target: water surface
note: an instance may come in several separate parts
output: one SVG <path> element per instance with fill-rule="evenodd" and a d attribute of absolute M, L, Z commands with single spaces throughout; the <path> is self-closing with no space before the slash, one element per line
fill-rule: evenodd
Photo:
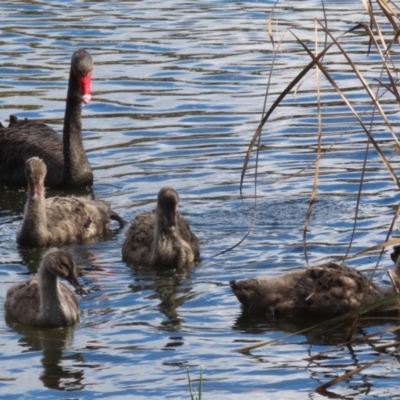
<path fill-rule="evenodd" d="M 39 330 L 6 323 L 0 307 L 1 358 L 0 396 L 10 398 L 154 398 L 189 399 L 186 366 L 195 380 L 203 367 L 204 398 L 263 399 L 279 394 L 281 398 L 319 397 L 314 388 L 341 374 L 379 356 L 370 345 L 342 346 L 310 363 L 309 357 L 343 340 L 343 328 L 297 335 L 245 355 L 234 351 L 247 344 L 278 338 L 311 325 L 310 321 L 272 321 L 243 314 L 228 285 L 229 280 L 279 274 L 305 264 L 302 241 L 304 220 L 313 183 L 313 168 L 306 169 L 299 177 L 283 180 L 315 161 L 317 137 L 316 73 L 309 73 L 296 94 L 290 94 L 270 118 L 262 135 L 257 192 L 257 223 L 246 241 L 235 250 L 216 257 L 217 253 L 237 243 L 247 231 L 254 213 L 254 156 L 244 183 L 244 202 L 240 199 L 239 183 L 245 150 L 260 120 L 268 76 L 274 58 L 273 47 L 266 30 L 272 1 L 95 1 L 11 1 L 1 5 L 0 119 L 6 124 L 10 114 L 48 122 L 54 128 L 61 131 L 70 57 L 75 48 L 84 47 L 94 56 L 93 102 L 83 107 L 84 144 L 95 175 L 94 195 L 109 202 L 128 222 L 139 212 L 153 208 L 160 186 L 172 185 L 180 192 L 182 211 L 201 240 L 202 263 L 189 271 L 167 271 L 130 267 L 121 261 L 120 250 L 125 234 L 115 229 L 108 239 L 69 247 L 80 267 L 81 280 L 90 293 L 80 298 L 81 320 L 76 327 L 64 330 Z M 309 261 L 314 264 L 344 256 L 352 231 L 355 202 L 367 137 L 330 85 L 323 79 L 323 149 L 334 148 L 323 158 L 317 199 L 307 235 Z M 286 28 L 290 28 L 312 46 L 314 17 L 322 18 L 321 4 L 315 1 L 282 2 L 274 14 L 274 39 L 285 38 L 271 78 L 269 104 L 310 60 Z M 370 151 L 353 253 L 384 240 L 399 198 L 398 191 L 375 151 Z M 18 249 L 15 240 L 25 203 L 25 189 L 0 187 L 0 302 L 4 302 L 7 287 L 35 273 L 43 251 Z M 334 387 L 324 396 L 351 397 L 386 397 L 398 392 L 397 359 L 389 358 Z M 324 61 L 367 123 L 370 119 L 370 101 L 339 51 L 333 48 Z M 327 1 L 328 27 L 337 35 L 357 22 L 369 22 L 361 4 Z M 353 34 L 345 43 L 370 83 L 380 76 L 379 57 L 366 55 L 367 38 L 362 34 Z M 387 157 L 393 153 L 393 140 L 379 117 L 374 119 L 374 132 Z M 350 266 L 370 272 L 375 266 L 376 254 L 347 261 Z M 399 126 L 396 103 L 388 94 L 385 108 L 395 128 Z M 393 265 L 386 254 L 376 278 L 383 283 L 390 283 L 384 271 Z M 366 333 L 396 322 L 371 321 L 363 323 Z M 396 340 L 395 334 L 386 334 L 385 341 Z"/>

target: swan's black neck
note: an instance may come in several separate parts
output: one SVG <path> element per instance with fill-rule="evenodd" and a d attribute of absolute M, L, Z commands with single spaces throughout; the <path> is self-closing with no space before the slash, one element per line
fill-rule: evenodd
<path fill-rule="evenodd" d="M 64 168 L 62 182 L 62 186 L 74 188 L 77 187 L 92 186 L 93 182 L 93 175 L 83 146 L 81 116 L 81 93 L 79 80 L 71 68 L 69 81 L 65 115 L 64 119 L 63 136 Z"/>

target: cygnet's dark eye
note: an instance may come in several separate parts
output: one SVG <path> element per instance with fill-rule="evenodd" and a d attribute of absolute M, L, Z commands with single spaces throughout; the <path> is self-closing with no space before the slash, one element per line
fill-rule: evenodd
<path fill-rule="evenodd" d="M 69 269 L 68 264 L 67 264 L 63 262 L 61 264 L 61 268 L 63 272 L 67 275 L 68 275 L 68 271 Z"/>

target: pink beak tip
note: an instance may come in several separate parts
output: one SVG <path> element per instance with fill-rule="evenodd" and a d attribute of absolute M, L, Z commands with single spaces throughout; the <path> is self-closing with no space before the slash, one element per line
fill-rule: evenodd
<path fill-rule="evenodd" d="M 82 102 L 85 104 L 87 104 L 91 102 L 91 95 L 89 94 L 84 94 L 82 97 Z"/>

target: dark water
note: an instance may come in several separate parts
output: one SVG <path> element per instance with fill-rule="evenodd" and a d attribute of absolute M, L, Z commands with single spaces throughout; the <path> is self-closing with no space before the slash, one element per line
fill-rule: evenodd
<path fill-rule="evenodd" d="M 94 194 L 110 203 L 129 222 L 139 212 L 153 207 L 158 189 L 167 183 L 180 191 L 181 209 L 201 241 L 203 263 L 186 272 L 131 268 L 121 261 L 120 250 L 125 234 L 115 229 L 109 239 L 70 247 L 81 269 L 81 280 L 90 293 L 80 298 L 81 322 L 69 330 L 43 331 L 5 324 L 2 307 L 0 314 L 0 396 L 8 398 L 189 398 L 186 367 L 196 381 L 202 366 L 204 379 L 203 398 L 263 399 L 278 395 L 282 398 L 357 397 L 389 397 L 399 392 L 397 359 L 390 357 L 318 395 L 314 388 L 345 372 L 375 359 L 380 355 L 369 345 L 342 346 L 310 362 L 310 357 L 342 341 L 344 328 L 300 334 L 244 355 L 234 350 L 259 341 L 276 339 L 310 325 L 310 321 L 272 321 L 243 315 L 227 284 L 228 280 L 278 274 L 305 264 L 302 245 L 303 225 L 313 181 L 313 166 L 291 180 L 283 180 L 315 161 L 317 137 L 316 73 L 309 73 L 296 94 L 290 94 L 265 125 L 259 159 L 257 224 L 247 240 L 236 250 L 217 257 L 213 255 L 235 244 L 246 232 L 254 212 L 254 157 L 244 185 L 244 204 L 239 195 L 240 173 L 248 143 L 260 120 L 268 76 L 274 57 L 266 26 L 272 1 L 51 1 L 11 1 L 1 4 L 0 118 L 5 122 L 10 114 L 46 121 L 61 130 L 70 55 L 76 48 L 86 47 L 94 57 L 93 102 L 83 108 L 84 143 L 95 175 Z M 352 231 L 355 203 L 367 137 L 327 82 L 323 80 L 323 149 L 333 149 L 323 158 L 317 200 L 307 236 L 309 262 L 318 263 L 344 255 Z M 353 253 L 384 240 L 399 199 L 398 190 L 374 150 L 370 151 Z M 35 273 L 42 251 L 18 249 L 15 242 L 25 200 L 25 189 L 0 188 L 0 299 L 3 303 L 8 286 Z M 314 17 L 323 18 L 319 1 L 286 1 L 275 11 L 274 40 L 278 40 L 288 27 L 312 46 Z M 310 59 L 287 32 L 270 83 L 269 105 Z M 324 61 L 368 125 L 371 111 L 370 101 L 337 49 L 333 49 Z M 369 22 L 360 2 L 325 2 L 330 29 L 337 35 L 357 22 Z M 367 40 L 363 34 L 353 34 L 346 41 L 346 47 L 370 83 L 380 76 L 379 57 L 366 55 Z M 374 119 L 374 133 L 387 157 L 393 152 L 393 140 L 380 118 Z M 369 271 L 375 266 L 376 254 L 349 260 L 352 267 Z M 399 125 L 396 102 L 386 93 L 385 110 L 396 131 Z M 366 333 L 393 325 L 395 321 L 370 321 L 363 324 Z M 376 279 L 389 283 L 384 271 L 393 265 L 386 254 Z M 396 340 L 396 335 L 386 334 L 385 341 Z M 399 162 L 395 156 L 391 163 L 396 170 Z"/>

